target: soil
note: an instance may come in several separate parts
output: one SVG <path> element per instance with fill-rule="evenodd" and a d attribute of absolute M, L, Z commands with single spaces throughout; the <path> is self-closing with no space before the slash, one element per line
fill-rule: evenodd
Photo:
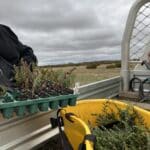
<path fill-rule="evenodd" d="M 32 89 L 31 90 L 29 89 L 18 89 L 18 93 L 19 93 L 17 97 L 15 98 L 18 99 L 24 100 L 27 99 L 35 99 L 40 97 L 41 98 L 45 98 L 51 96 L 55 96 L 64 95 L 73 94 L 73 90 L 68 88 L 56 83 L 46 82 L 42 84 L 42 87 L 40 87 L 36 89 L 35 88 L 34 95 Z"/>

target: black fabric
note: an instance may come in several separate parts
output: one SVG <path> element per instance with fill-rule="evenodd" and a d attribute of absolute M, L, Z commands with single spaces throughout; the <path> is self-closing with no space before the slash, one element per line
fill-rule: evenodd
<path fill-rule="evenodd" d="M 11 64 L 14 65 L 18 65 L 20 61 L 21 57 L 22 58 L 27 61 L 28 65 L 29 64 L 32 62 L 37 62 L 36 56 L 34 54 L 32 48 L 28 47 L 29 46 L 24 45 L 20 42 L 18 38 L 12 30 L 8 27 L 4 25 L 1 25 L 0 23 L 0 56 L 2 57 Z"/>
<path fill-rule="evenodd" d="M 12 84 L 13 79 L 12 79 L 14 76 L 14 65 L 20 65 L 20 62 L 22 58 L 29 66 L 32 71 L 32 62 L 37 63 L 37 59 L 33 52 L 32 48 L 22 44 L 19 40 L 15 33 L 7 26 L 0 24 L 0 72 L 1 70 L 0 79 L 0 84 L 6 85 L 7 86 Z"/>

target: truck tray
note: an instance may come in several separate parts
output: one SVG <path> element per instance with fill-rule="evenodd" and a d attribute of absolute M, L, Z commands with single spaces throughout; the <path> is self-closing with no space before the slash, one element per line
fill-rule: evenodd
<path fill-rule="evenodd" d="M 76 104 L 77 95 L 71 94 L 67 95 L 53 96 L 50 97 L 34 99 L 30 99 L 22 101 L 18 101 L 12 98 L 7 102 L 2 98 L 0 98 L 0 110 L 3 115 L 4 118 L 9 118 L 13 117 L 13 116 L 15 112 L 17 116 L 22 117 L 27 114 L 32 114 L 36 113 L 40 111 L 49 111 L 47 110 L 52 109 L 54 110 L 59 108 L 60 107 L 64 107 L 68 105 L 73 106 Z"/>

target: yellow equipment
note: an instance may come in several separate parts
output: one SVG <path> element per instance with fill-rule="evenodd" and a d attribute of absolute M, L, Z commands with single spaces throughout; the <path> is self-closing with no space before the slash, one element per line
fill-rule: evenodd
<path fill-rule="evenodd" d="M 95 127 L 96 117 L 91 114 L 99 114 L 103 113 L 103 107 L 104 105 L 108 100 L 104 99 L 92 99 L 88 100 L 85 100 L 79 101 L 77 105 L 74 107 L 69 107 L 62 109 L 60 113 L 64 123 L 64 131 L 70 143 L 73 148 L 73 150 L 77 150 L 79 149 L 79 145 L 84 142 L 85 148 L 87 150 L 94 150 L 94 146 L 92 141 L 84 139 L 86 138 L 84 137 L 91 134 L 91 132 L 88 125 L 90 121 L 90 125 Z M 134 110 L 136 111 L 143 117 L 145 126 L 149 128 L 150 128 L 150 112 L 135 106 L 134 105 Z M 109 100 L 109 103 L 110 109 L 117 114 L 118 109 L 117 108 L 121 109 L 125 109 L 128 105 L 125 103 L 115 100 Z"/>

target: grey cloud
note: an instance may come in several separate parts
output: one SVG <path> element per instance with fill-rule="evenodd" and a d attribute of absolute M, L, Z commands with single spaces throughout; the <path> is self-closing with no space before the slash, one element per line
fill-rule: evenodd
<path fill-rule="evenodd" d="M 59 1 L 57 0 L 51 1 L 47 0 L 41 1 L 35 1 L 35 0 L 30 3 L 29 2 L 25 3 L 25 1 L 21 1 L 15 0 L 18 2 L 14 5 L 10 6 L 10 3 L 0 2 L 2 3 L 1 5 L 5 7 L 8 5 L 9 9 L 10 7 L 9 14 L 11 16 L 7 16 L 6 11 L 5 9 L 0 10 L 0 13 L 2 17 L 10 17 L 7 21 L 15 24 L 16 26 L 30 30 L 34 30 L 39 31 L 39 30 L 44 31 L 48 31 L 62 29 L 75 29 L 90 28 L 98 26 L 99 23 L 95 14 L 92 9 L 84 10 L 78 9 L 73 5 L 77 2 L 72 3 L 68 0 L 63 0 Z"/>
<path fill-rule="evenodd" d="M 1 23 L 7 24 L 9 27 L 10 25 L 19 37 L 22 42 L 31 46 L 32 46 L 39 59 L 40 63 L 44 62 L 49 63 L 55 62 L 59 59 L 65 62 L 67 62 L 71 60 L 74 55 L 78 58 L 76 61 L 86 60 L 91 59 L 84 56 L 86 55 L 91 57 L 92 60 L 106 58 L 110 59 L 114 58 L 119 58 L 120 54 L 120 45 L 127 15 L 130 7 L 134 0 L 116 0 L 114 1 L 106 0 L 101 1 L 99 0 L 36 0 L 29 1 L 25 0 L 14 0 L 11 3 L 10 0 L 6 0 L 4 1 L 0 1 L 0 13 Z M 65 60 L 60 58 L 64 57 L 69 60 Z M 71 59 L 68 58 L 70 54 Z M 51 58 L 47 57 L 50 56 Z"/>
<path fill-rule="evenodd" d="M 52 33 L 50 35 L 46 34 L 32 34 L 31 37 L 28 37 L 28 34 L 25 34 L 27 41 L 25 42 L 30 42 L 30 46 L 31 45 L 35 46 L 40 49 L 41 48 L 46 50 L 46 49 L 50 51 L 51 50 L 72 50 L 89 49 L 95 49 L 105 47 L 109 47 L 116 46 L 120 44 L 120 38 L 116 36 L 116 34 L 112 32 L 103 31 L 99 30 L 86 30 L 82 31 L 75 32 L 69 31 L 65 31 L 57 33 L 54 32 L 54 36 Z M 39 39 L 42 39 L 40 42 Z M 63 38 L 64 37 L 66 38 Z"/>

